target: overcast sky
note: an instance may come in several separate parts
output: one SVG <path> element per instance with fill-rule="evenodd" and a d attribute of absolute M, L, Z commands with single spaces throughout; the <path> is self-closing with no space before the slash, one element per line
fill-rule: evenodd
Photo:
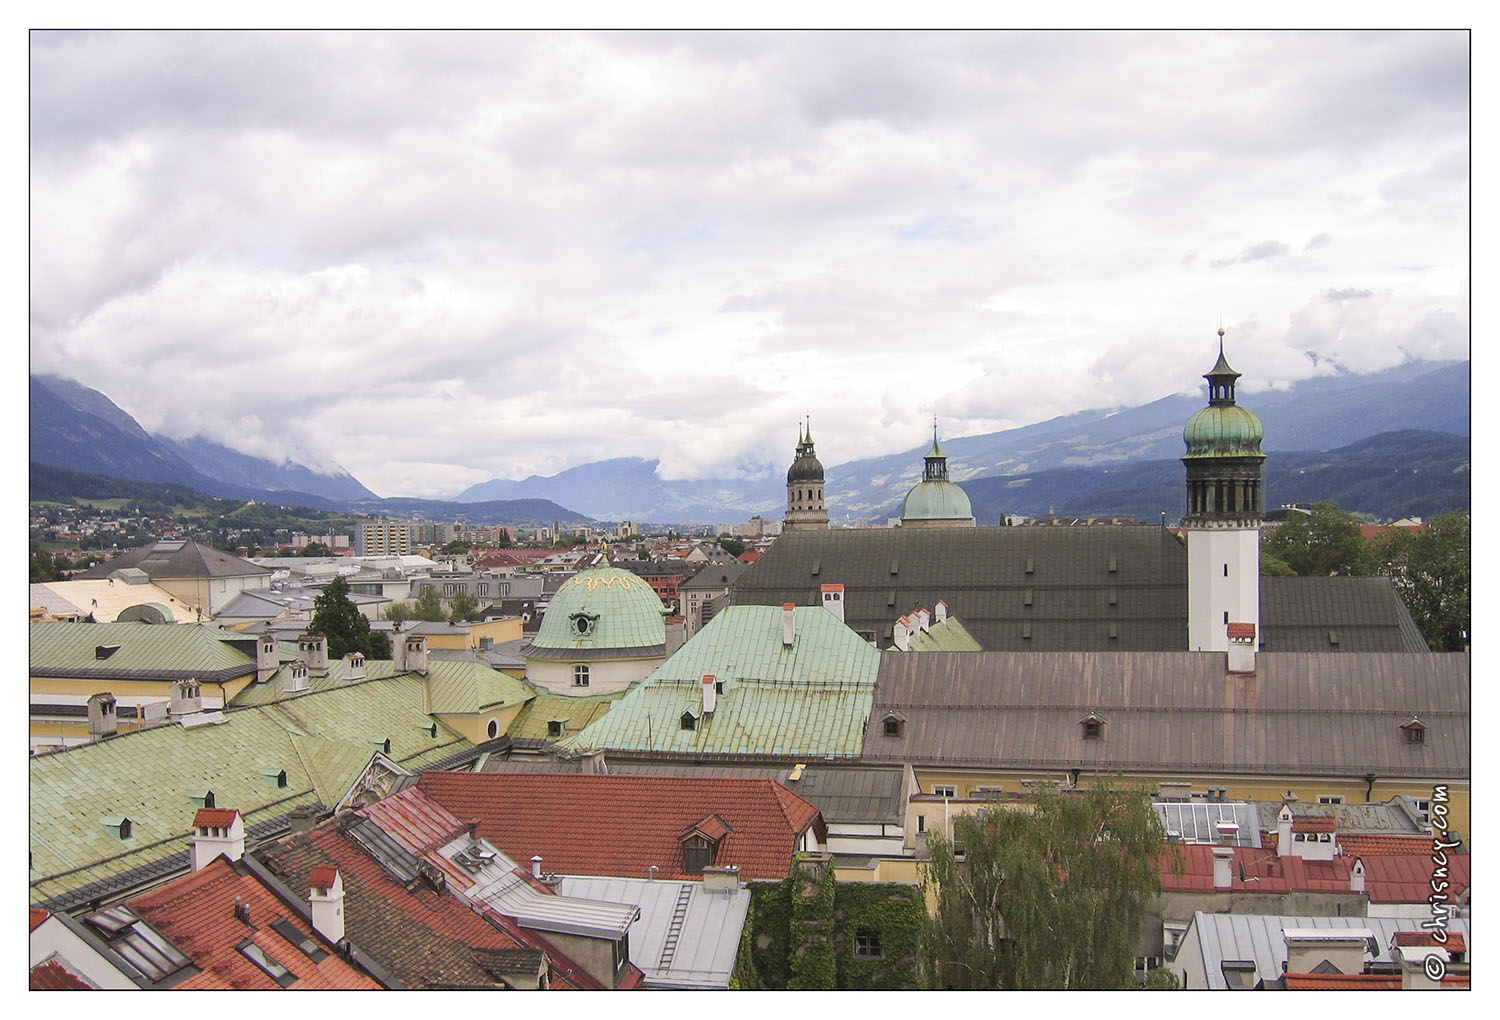
<path fill-rule="evenodd" d="M 1245 404 L 1261 389 L 1324 373 L 1468 356 L 1469 36 L 1453 33 L 246 33 L 31 34 L 30 51 L 30 370 L 65 375 L 103 392 L 153 432 L 207 436 L 250 454 L 344 467 L 381 496 L 447 496 L 492 477 L 523 478 L 615 456 L 657 457 L 667 478 L 785 471 L 805 412 L 825 465 L 923 445 L 935 413 L 945 438 L 996 431 L 1091 407 L 1126 406 L 1202 387 L 1222 322 Z"/>

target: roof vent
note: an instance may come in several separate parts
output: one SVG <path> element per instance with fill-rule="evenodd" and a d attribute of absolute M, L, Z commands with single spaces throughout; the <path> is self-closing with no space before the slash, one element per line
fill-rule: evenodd
<path fill-rule="evenodd" d="M 98 645 L 95 649 L 95 656 L 96 660 L 107 660 L 120 649 L 120 645 L 117 644 L 113 645 Z"/>

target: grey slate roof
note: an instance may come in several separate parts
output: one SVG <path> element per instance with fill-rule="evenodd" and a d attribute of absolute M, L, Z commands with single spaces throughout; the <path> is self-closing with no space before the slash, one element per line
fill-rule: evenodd
<path fill-rule="evenodd" d="M 120 556 L 96 565 L 74 576 L 79 579 L 108 578 L 114 571 L 124 568 L 139 568 L 154 580 L 162 578 L 226 577 L 270 575 L 271 571 L 248 561 L 197 542 L 163 540 L 147 546 L 123 552 Z"/>
<path fill-rule="evenodd" d="M 1228 989 L 1221 969 L 1224 961 L 1254 961 L 1257 981 L 1272 981 L 1280 978 L 1288 955 L 1283 931 L 1288 928 L 1367 929 L 1375 935 L 1383 956 L 1395 931 L 1421 931 L 1421 917 L 1293 916 L 1231 914 L 1213 914 L 1197 911 L 1178 951 L 1173 968 L 1180 973 L 1189 954 L 1201 959 L 1211 989 Z M 1448 929 L 1464 935 L 1465 945 L 1470 944 L 1468 919 L 1453 918 Z M 1375 958 L 1366 950 L 1364 962 L 1369 963 Z"/>
<path fill-rule="evenodd" d="M 1298 802 L 1291 805 L 1294 818 L 1335 818 L 1339 834 L 1406 836 L 1425 835 L 1428 827 L 1419 821 L 1415 806 L 1409 797 L 1398 796 L 1384 802 L 1332 804 Z M 1277 827 L 1281 802 L 1264 801 L 1255 803 L 1260 829 L 1274 832 Z"/>
<path fill-rule="evenodd" d="M 715 590 L 731 586 L 748 569 L 748 565 L 731 558 L 726 562 L 705 564 L 696 574 L 679 584 L 679 592 L 695 590 Z"/>
<path fill-rule="evenodd" d="M 1216 771 L 1248 774 L 1463 778 L 1470 776 L 1470 665 L 1468 653 L 1264 653 L 1257 656 L 1254 675 L 1228 674 L 1223 652 L 1099 653 L 932 652 L 919 655 L 883 655 L 874 709 L 863 745 L 863 760 L 1027 768 L 1142 771 Z M 1400 726 L 1415 714 L 1428 726 L 1425 743 L 1407 743 Z M 1093 711 L 1105 721 L 1101 739 L 1082 739 L 1081 719 Z M 908 718 L 900 736 L 887 736 L 879 721 L 892 709 Z"/>
<path fill-rule="evenodd" d="M 892 623 L 901 615 L 943 600 L 986 651 L 1172 651 L 1186 649 L 1187 560 L 1185 543 L 1157 524 L 1073 528 L 995 527 L 940 529 L 846 529 L 784 533 L 734 584 L 733 603 L 743 605 L 818 604 L 821 584 L 844 583 L 846 622 L 855 630 L 873 635 L 881 648 L 890 646 Z M 1263 651 L 1421 652 L 1428 649 L 1388 578 L 1262 578 L 1260 639 Z"/>
<path fill-rule="evenodd" d="M 566 896 L 638 905 L 641 915 L 630 931 L 629 958 L 643 973 L 646 987 L 662 989 L 728 989 L 751 899 L 749 889 L 708 890 L 698 881 L 653 881 L 641 879 L 566 876 L 559 890 Z"/>

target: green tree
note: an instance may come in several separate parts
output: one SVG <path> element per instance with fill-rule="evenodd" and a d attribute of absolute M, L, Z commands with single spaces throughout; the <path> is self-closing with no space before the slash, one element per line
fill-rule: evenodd
<path fill-rule="evenodd" d="M 466 591 L 458 591 L 450 601 L 451 611 L 449 617 L 450 621 L 456 623 L 463 621 L 480 619 L 481 614 L 478 600 L 472 595 Z"/>
<path fill-rule="evenodd" d="M 299 555 L 303 557 L 325 557 L 333 555 L 330 547 L 323 543 L 314 541 L 307 544 Z"/>
<path fill-rule="evenodd" d="M 937 904 L 928 921 L 924 949 L 929 979 L 935 988 L 1022 989 L 1132 988 L 1135 984 L 1134 965 L 1146 910 L 1160 893 L 1159 869 L 1166 844 L 1164 830 L 1147 791 L 1105 787 L 1083 790 L 1047 790 L 1027 798 L 1031 809 L 995 807 L 953 818 L 951 840 L 940 830 L 929 830 L 930 861 L 923 867 L 922 884 L 929 903 Z"/>
<path fill-rule="evenodd" d="M 393 602 L 382 611 L 382 618 L 398 625 L 412 618 L 412 611 L 411 607 L 402 602 Z"/>
<path fill-rule="evenodd" d="M 1416 534 L 1402 529 L 1391 529 L 1375 544 L 1374 553 L 1380 572 L 1389 576 L 1431 649 L 1435 651 L 1463 651 L 1469 645 L 1471 570 L 1470 547 L 1470 519 L 1468 511 L 1457 511 L 1433 519 L 1426 530 Z"/>
<path fill-rule="evenodd" d="M 716 543 L 723 549 L 731 555 L 737 557 L 743 553 L 746 547 L 744 542 L 726 535 L 721 535 Z"/>
<path fill-rule="evenodd" d="M 310 633 L 321 634 L 327 638 L 329 658 L 341 658 L 350 652 L 359 652 L 368 659 L 390 659 L 389 641 L 384 635 L 371 631 L 369 622 L 348 597 L 349 591 L 347 581 L 341 576 L 335 576 L 324 588 L 314 601 L 314 615 L 308 629 Z"/>
<path fill-rule="evenodd" d="M 1288 512 L 1286 520 L 1265 538 L 1264 549 L 1272 557 L 1283 562 L 1299 576 L 1362 575 L 1373 573 L 1374 563 L 1369 543 L 1363 536 L 1358 518 L 1330 502 L 1318 502 L 1309 514 L 1294 510 Z"/>
<path fill-rule="evenodd" d="M 469 543 L 459 540 L 454 540 L 443 545 L 440 551 L 442 555 L 447 555 L 451 556 L 464 554 L 470 551 L 471 547 Z"/>
<path fill-rule="evenodd" d="M 61 579 L 60 562 L 49 552 L 44 547 L 33 545 L 30 552 L 30 583 L 42 583 Z"/>
<path fill-rule="evenodd" d="M 441 600 L 435 589 L 429 585 L 425 584 L 412 605 L 411 619 L 427 622 L 440 622 L 447 618 L 442 606 Z"/>
<path fill-rule="evenodd" d="M 1296 572 L 1284 561 L 1262 546 L 1261 555 L 1261 576 L 1296 576 Z"/>

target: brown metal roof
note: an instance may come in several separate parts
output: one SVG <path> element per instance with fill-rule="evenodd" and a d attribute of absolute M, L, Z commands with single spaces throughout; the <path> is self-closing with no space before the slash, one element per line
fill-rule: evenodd
<path fill-rule="evenodd" d="M 862 748 L 865 761 L 902 760 L 922 764 L 1098 770 L 1182 770 L 1294 775 L 1315 774 L 1466 778 L 1469 774 L 1469 654 L 1339 653 L 1258 654 L 1255 674 L 1229 674 L 1223 652 L 935 653 L 886 656 L 882 660 L 874 708 Z M 1414 711 L 1430 722 L 1425 742 L 1409 743 L 1399 727 Z M 1098 739 L 1084 739 L 1080 719 L 1091 710 L 1110 720 Z M 894 708 L 908 716 L 901 737 L 888 737 L 877 721 Z"/>

